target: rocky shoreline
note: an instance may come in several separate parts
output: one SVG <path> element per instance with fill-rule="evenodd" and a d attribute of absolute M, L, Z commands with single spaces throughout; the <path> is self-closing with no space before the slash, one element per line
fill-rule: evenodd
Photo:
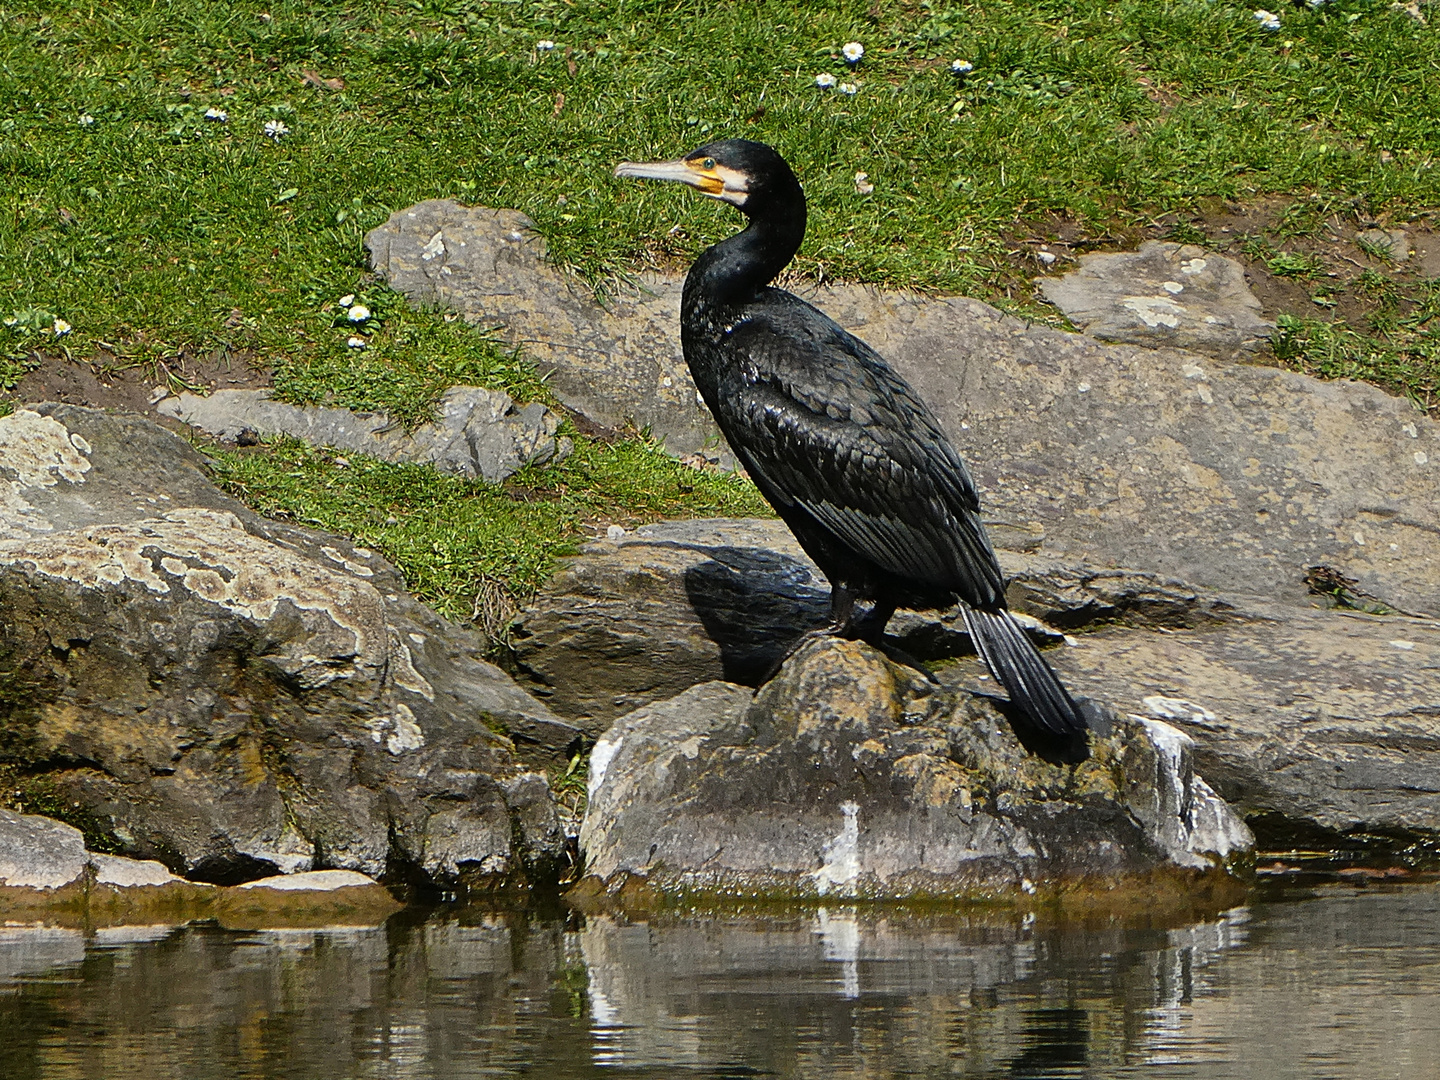
<path fill-rule="evenodd" d="M 24 406 L 0 420 L 0 753 L 28 805 L 66 807 L 50 846 L 67 854 L 46 874 L 5 853 L 41 849 L 42 818 L 0 815 L 0 916 L 131 919 L 164 911 L 253 923 L 284 907 L 314 919 L 383 918 L 392 890 L 471 895 L 572 883 L 575 903 L 625 906 L 736 900 L 1123 904 L 1143 895 L 1227 897 L 1245 886 L 1256 842 L 1400 850 L 1440 843 L 1440 431 L 1405 403 L 1358 384 L 1326 382 L 1182 351 L 1126 322 L 1120 345 L 1021 323 L 969 299 L 933 300 L 840 287 L 820 302 L 887 354 L 937 410 L 974 466 L 1016 610 L 1093 717 L 1088 763 L 1052 764 L 1020 747 L 954 613 L 901 613 L 892 625 L 896 647 L 934 665 L 934 681 L 854 642 L 814 642 L 755 690 L 798 633 L 823 621 L 828 584 L 775 520 L 662 522 L 588 544 L 517 619 L 503 671 L 476 636 L 414 601 L 392 564 L 342 538 L 259 517 L 210 483 L 203 454 L 143 418 L 51 403 Z M 523 323 L 524 334 L 586 345 L 547 352 L 557 394 L 594 423 L 645 423 L 709 467 L 725 459 L 677 356 L 668 279 L 603 313 L 548 270 L 519 216 L 430 202 L 400 213 L 367 240 L 378 270 L 418 301 L 450 303 L 471 321 Z M 556 417 L 490 400 L 401 449 L 483 477 L 564 452 Z M 1235 274 L 1194 252 L 1163 244 L 1134 263 L 1152 277 L 1170 272 L 1234 292 Z M 1198 298 L 1188 347 L 1247 354 L 1263 329 L 1250 305 L 1231 324 L 1205 323 Z M 593 745 L 584 826 L 558 810 L 549 779 Z M 349 430 L 346 417 L 297 416 L 245 399 L 272 421 Z M 602 408 L 578 393 L 609 386 L 620 394 Z M 386 431 L 381 418 L 361 418 L 355 439 Z"/>

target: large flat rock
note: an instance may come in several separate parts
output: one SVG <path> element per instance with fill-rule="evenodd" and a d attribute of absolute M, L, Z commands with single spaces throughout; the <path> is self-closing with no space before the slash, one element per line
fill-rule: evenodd
<path fill-rule="evenodd" d="M 1034 326 L 968 298 L 931 298 L 846 286 L 801 292 L 881 352 L 932 407 L 973 469 L 987 514 L 1031 531 L 1041 554 L 1177 577 L 1197 586 L 1304 602 L 1307 569 L 1324 565 L 1358 581 L 1360 589 L 1399 609 L 1440 614 L 1440 428 L 1409 403 L 1362 384 L 1322 381 L 1272 368 L 1225 363 L 1188 351 L 1105 344 L 1092 337 Z M 543 246 L 520 215 L 436 200 L 401 211 L 366 237 L 375 269 L 414 300 L 452 306 L 470 321 L 497 327 L 538 362 L 565 403 L 603 424 L 631 418 L 683 454 L 716 435 L 683 365 L 678 334 L 679 280 L 650 275 L 598 306 L 589 290 L 545 264 Z"/>
<path fill-rule="evenodd" d="M 261 519 L 218 490 L 205 475 L 205 460 L 180 439 L 146 420 L 68 406 L 43 405 L 0 418 L 0 668 L 7 686 L 0 732 L 32 779 L 84 816 L 126 854 L 157 860 L 192 879 L 228 884 L 281 871 L 340 869 L 442 883 L 511 880 L 550 873 L 564 843 L 545 779 L 522 762 L 516 748 L 544 757 L 563 755 L 578 734 L 484 659 L 479 637 L 446 622 L 409 596 L 396 569 L 377 554 L 333 536 Z"/>

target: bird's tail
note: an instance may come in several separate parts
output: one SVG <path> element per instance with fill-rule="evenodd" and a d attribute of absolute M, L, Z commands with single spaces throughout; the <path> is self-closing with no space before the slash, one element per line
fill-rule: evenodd
<path fill-rule="evenodd" d="M 1013 704 L 1042 732 L 1061 737 L 1081 735 L 1089 727 L 1079 708 L 1021 627 L 1007 611 L 981 611 L 962 605 L 964 619 L 978 653 L 994 678 L 1004 686 Z"/>

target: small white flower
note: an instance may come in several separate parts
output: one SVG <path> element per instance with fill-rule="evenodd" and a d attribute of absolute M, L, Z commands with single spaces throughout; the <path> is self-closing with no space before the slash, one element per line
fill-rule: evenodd
<path fill-rule="evenodd" d="M 1308 6 L 1313 10 L 1317 10 L 1321 7 L 1324 6 L 1327 0 L 1307 0 Z"/>
<path fill-rule="evenodd" d="M 833 74 L 827 73 L 821 73 L 816 75 L 814 81 L 816 86 L 822 89 L 830 89 L 836 86 L 837 80 Z"/>
<path fill-rule="evenodd" d="M 52 330 L 53 334 L 57 338 L 61 337 L 71 332 L 72 326 L 65 320 L 58 317 L 54 319 Z"/>
<path fill-rule="evenodd" d="M 859 171 L 855 173 L 854 180 L 857 193 L 863 195 L 868 195 L 874 192 L 874 185 L 869 180 L 867 172 Z"/>
<path fill-rule="evenodd" d="M 225 110 L 214 107 L 208 107 L 204 114 L 204 119 L 222 123 L 228 122 L 228 114 Z"/>
<path fill-rule="evenodd" d="M 1253 16 L 1262 28 L 1269 30 L 1278 30 L 1281 25 L 1281 21 L 1280 16 L 1265 9 L 1258 9 L 1253 12 Z"/>
<path fill-rule="evenodd" d="M 96 122 L 94 117 L 87 113 L 83 113 L 79 116 L 78 121 L 79 125 L 83 127 L 88 127 L 93 126 Z"/>
<path fill-rule="evenodd" d="M 851 64 L 857 64 L 862 58 L 865 52 L 863 45 L 858 42 L 848 42 L 842 48 L 842 54 L 845 60 Z"/>
<path fill-rule="evenodd" d="M 974 65 L 970 61 L 962 59 L 954 59 L 950 65 L 950 69 L 953 73 L 960 74 L 966 74 L 974 70 Z"/>
<path fill-rule="evenodd" d="M 540 51 L 549 51 L 556 48 L 556 44 L 553 40 L 543 39 L 536 42 L 535 48 Z"/>
<path fill-rule="evenodd" d="M 356 304 L 349 308 L 347 314 L 348 319 L 353 322 L 358 323 L 368 320 L 371 314 L 370 310 L 364 304 Z"/>
<path fill-rule="evenodd" d="M 346 342 L 348 347 L 354 349 L 360 349 L 365 347 L 367 343 L 363 337 L 355 336 L 350 336 Z"/>
<path fill-rule="evenodd" d="M 859 87 L 856 83 L 845 82 L 839 84 L 837 88 L 840 93 L 847 95 L 855 95 L 858 91 Z"/>
<path fill-rule="evenodd" d="M 341 307 L 348 308 L 355 302 L 355 295 L 352 293 L 341 297 L 338 302 Z"/>
<path fill-rule="evenodd" d="M 277 119 L 273 119 L 266 122 L 263 129 L 264 135 L 278 142 L 282 137 L 290 133 L 289 127 L 284 122 Z"/>

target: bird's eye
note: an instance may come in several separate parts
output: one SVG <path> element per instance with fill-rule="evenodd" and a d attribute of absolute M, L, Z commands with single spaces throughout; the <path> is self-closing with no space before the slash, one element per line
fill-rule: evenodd
<path fill-rule="evenodd" d="M 713 158 L 705 158 L 702 163 L 702 168 L 706 170 L 713 170 L 717 164 Z"/>

